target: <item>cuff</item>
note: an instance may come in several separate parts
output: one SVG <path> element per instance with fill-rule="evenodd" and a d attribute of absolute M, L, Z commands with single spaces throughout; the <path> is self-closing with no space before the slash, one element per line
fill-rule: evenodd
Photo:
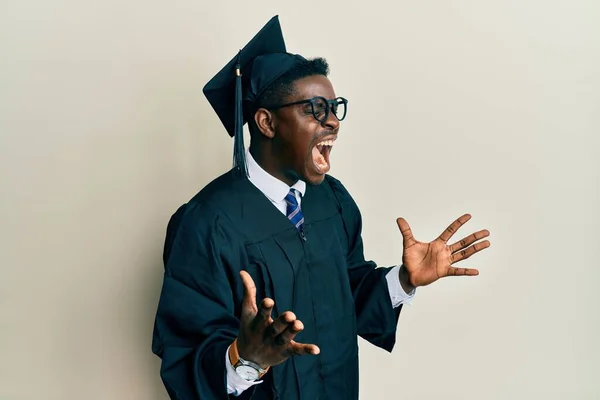
<path fill-rule="evenodd" d="M 399 276 L 400 266 L 394 266 L 386 275 L 386 280 L 387 280 L 390 297 L 393 308 L 396 308 L 402 304 L 411 305 L 416 291 L 416 289 L 414 289 L 408 294 L 404 291 L 400 283 Z"/>
<path fill-rule="evenodd" d="M 233 367 L 229 358 L 229 348 L 228 346 L 225 356 L 226 360 L 227 382 L 227 388 L 228 394 L 231 394 L 235 396 L 239 396 L 242 392 L 255 385 L 263 382 L 262 380 L 252 381 L 248 381 L 239 376 L 235 371 Z"/>

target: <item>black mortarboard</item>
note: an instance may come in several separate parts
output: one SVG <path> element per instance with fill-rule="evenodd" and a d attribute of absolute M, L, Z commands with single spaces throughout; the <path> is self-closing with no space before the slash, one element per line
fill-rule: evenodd
<path fill-rule="evenodd" d="M 274 16 L 246 45 L 236 56 L 205 85 L 203 92 L 225 127 L 230 136 L 234 138 L 234 167 L 244 175 L 247 175 L 243 137 L 243 126 L 246 122 L 254 102 L 267 88 L 304 58 L 298 55 L 287 53 L 278 17 Z"/>

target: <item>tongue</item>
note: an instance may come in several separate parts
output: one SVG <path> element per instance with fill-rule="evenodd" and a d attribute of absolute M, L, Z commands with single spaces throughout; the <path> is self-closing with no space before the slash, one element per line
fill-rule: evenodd
<path fill-rule="evenodd" d="M 325 159 L 316 146 L 315 146 L 312 151 L 312 155 L 313 161 L 317 169 L 320 173 L 322 173 L 327 169 L 328 165 L 327 161 Z"/>

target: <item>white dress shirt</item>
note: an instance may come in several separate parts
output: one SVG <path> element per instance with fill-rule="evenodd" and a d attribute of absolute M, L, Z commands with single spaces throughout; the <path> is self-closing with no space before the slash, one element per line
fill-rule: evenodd
<path fill-rule="evenodd" d="M 255 161 L 249 151 L 246 151 L 249 179 L 273 204 L 277 208 L 285 215 L 287 207 L 285 201 L 285 197 L 292 188 L 296 189 L 296 196 L 299 204 L 301 204 L 301 199 L 306 190 L 306 183 L 301 180 L 297 181 L 291 188 L 286 184 L 268 173 Z M 394 266 L 386 275 L 387 282 L 390 296 L 391 305 L 395 308 L 403 304 L 411 304 L 415 291 L 414 289 L 410 294 L 405 293 L 399 281 L 399 266 Z M 255 381 L 248 381 L 239 376 L 235 371 L 232 366 L 228 356 L 229 349 L 225 355 L 226 359 L 227 379 L 227 385 L 228 393 L 237 396 L 250 387 L 262 382 L 261 380 Z"/>

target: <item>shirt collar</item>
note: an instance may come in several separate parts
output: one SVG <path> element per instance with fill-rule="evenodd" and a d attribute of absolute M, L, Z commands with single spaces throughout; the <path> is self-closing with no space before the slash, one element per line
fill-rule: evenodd
<path fill-rule="evenodd" d="M 248 170 L 249 180 L 271 200 L 277 202 L 281 202 L 290 191 L 290 187 L 285 183 L 266 172 L 254 159 L 248 149 L 246 152 L 246 157 Z M 303 197 L 306 189 L 306 183 L 299 179 L 291 188 L 298 190 Z"/>

